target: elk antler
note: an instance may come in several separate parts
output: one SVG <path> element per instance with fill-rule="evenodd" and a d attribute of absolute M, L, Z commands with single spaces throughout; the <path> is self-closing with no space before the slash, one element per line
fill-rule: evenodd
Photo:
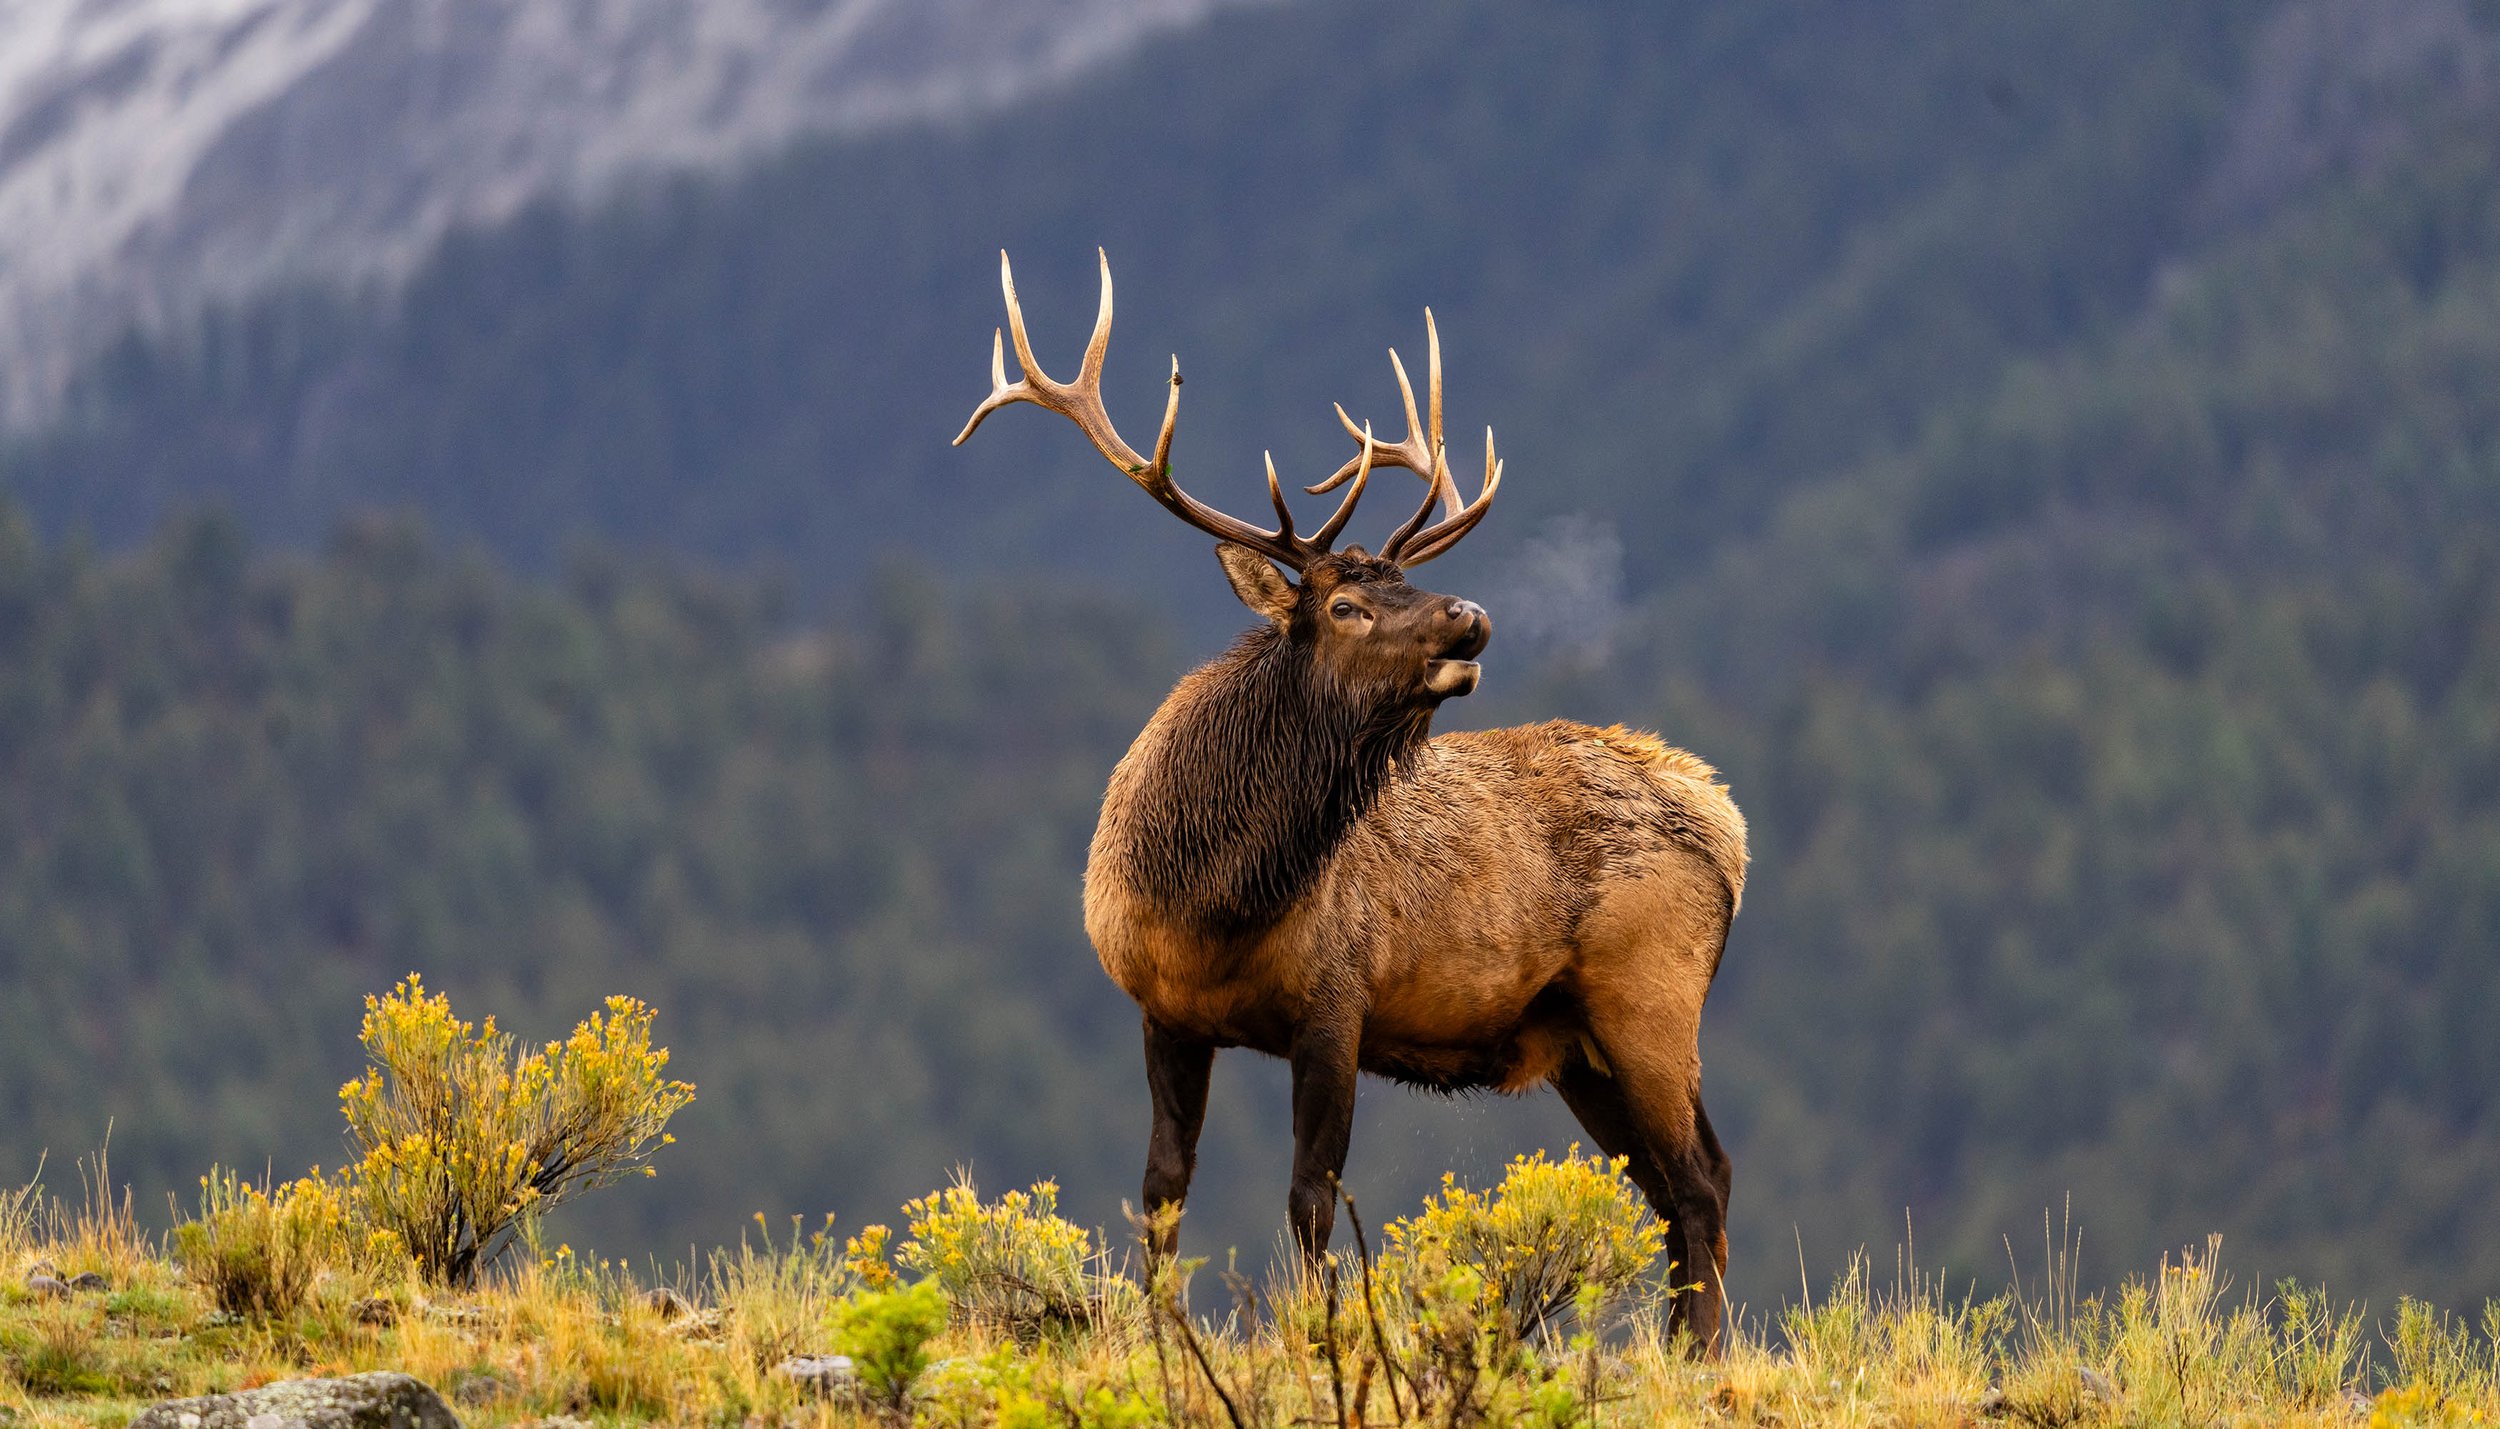
<path fill-rule="evenodd" d="M 1483 519 L 1497 493 L 1503 466 L 1496 452 L 1491 427 L 1486 428 L 1485 473 L 1478 497 L 1442 521 L 1420 531 L 1415 530 L 1432 509 L 1434 497 L 1430 492 L 1414 516 L 1383 547 L 1382 556 L 1413 568 L 1448 551 Z M 1457 502 L 1455 482 L 1449 474 L 1445 449 L 1440 455 L 1434 486 L 1454 508 Z"/>
<path fill-rule="evenodd" d="M 1340 403 L 1335 410 L 1347 431 L 1368 443 L 1364 457 L 1350 460 L 1328 478 L 1305 489 L 1312 494 L 1325 494 L 1352 478 L 1359 463 L 1407 468 L 1422 477 L 1428 486 L 1424 502 L 1382 548 L 1381 555 L 1407 566 L 1419 565 L 1448 550 L 1483 518 L 1498 487 L 1500 466 L 1493 449 L 1492 431 L 1487 429 L 1486 481 L 1476 501 L 1463 505 L 1449 469 L 1443 434 L 1443 381 L 1436 323 L 1427 307 L 1429 425 L 1420 421 L 1410 380 L 1394 347 L 1389 355 L 1400 391 L 1408 431 L 1403 442 L 1381 445 L 1376 456 L 1369 452 L 1369 425 L 1359 428 Z M 1424 530 L 1424 523 L 1437 500 L 1448 514 L 1442 522 Z"/>
<path fill-rule="evenodd" d="M 1005 377 L 1003 337 L 994 334 L 992 393 L 975 411 L 953 444 L 962 445 L 992 412 L 1017 402 L 1029 402 L 1073 420 L 1102 454 L 1168 510 L 1198 530 L 1260 553 L 1300 573 L 1327 551 L 1359 500 L 1368 481 L 1369 457 L 1360 458 L 1330 484 L 1351 478 L 1353 486 L 1330 518 L 1311 539 L 1298 538 L 1271 460 L 1267 463 L 1269 491 L 1280 522 L 1277 531 L 1266 531 L 1207 505 L 1179 487 L 1169 475 L 1169 454 L 1175 428 L 1181 378 L 1174 356 L 1166 410 L 1151 462 L 1121 439 L 1104 409 L 1099 388 L 1113 317 L 1113 286 L 1106 256 L 1098 249 L 1101 276 L 1098 316 L 1074 382 L 1062 383 L 1049 378 L 1034 360 L 1007 256 L 1002 250 L 1002 283 L 1011 333 L 1023 376 L 1011 385 Z"/>
<path fill-rule="evenodd" d="M 1267 486 L 1280 526 L 1266 531 L 1207 505 L 1179 487 L 1169 475 L 1169 454 L 1176 424 L 1181 376 L 1174 356 L 1165 413 L 1151 462 L 1120 438 L 1103 405 L 1099 388 L 1113 317 L 1113 289 L 1107 258 L 1098 248 L 1101 278 L 1098 317 L 1074 382 L 1060 383 L 1043 372 L 1034 359 L 1006 253 L 1002 251 L 1002 285 L 1008 317 L 1006 334 L 994 333 L 992 390 L 953 442 L 963 444 L 994 410 L 1025 401 L 1067 417 L 1081 428 L 1098 451 L 1165 507 L 1197 529 L 1262 554 L 1300 573 L 1329 551 L 1359 502 L 1375 464 L 1404 467 L 1424 477 L 1428 489 L 1422 507 L 1394 532 L 1381 555 L 1414 566 L 1445 552 L 1481 520 L 1499 487 L 1500 469 L 1488 427 L 1485 483 L 1477 499 L 1462 506 L 1442 442 L 1442 382 L 1437 330 L 1427 309 L 1430 413 L 1428 439 L 1419 422 L 1411 384 L 1395 350 L 1390 355 L 1401 391 L 1408 428 L 1406 440 L 1393 446 L 1377 442 L 1368 423 L 1358 426 L 1341 405 L 1335 409 L 1347 431 L 1363 444 L 1359 452 L 1325 480 L 1304 490 L 1320 495 L 1351 483 L 1339 506 L 1310 538 L 1299 538 L 1271 457 L 1266 462 Z M 1003 357 L 1006 335 L 1012 336 L 1023 376 L 1008 383 Z M 1427 528 L 1424 524 L 1437 500 L 1446 504 L 1447 518 Z"/>

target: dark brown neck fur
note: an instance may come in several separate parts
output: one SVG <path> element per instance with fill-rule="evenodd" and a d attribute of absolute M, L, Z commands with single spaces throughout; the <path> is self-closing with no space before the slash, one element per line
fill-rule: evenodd
<path fill-rule="evenodd" d="M 1171 722 L 1167 737 L 1142 776 L 1124 823 L 1124 870 L 1137 891 L 1169 913 L 1219 936 L 1237 936 L 1270 926 L 1304 895 L 1353 824 L 1366 812 L 1404 756 L 1428 738 L 1431 710 L 1382 699 L 1375 693 L 1343 687 L 1319 666 L 1308 643 L 1272 626 L 1248 631 L 1157 716 Z"/>

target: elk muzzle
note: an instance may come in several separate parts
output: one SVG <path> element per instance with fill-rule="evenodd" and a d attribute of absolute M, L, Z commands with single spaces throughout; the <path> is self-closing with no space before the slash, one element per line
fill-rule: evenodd
<path fill-rule="evenodd" d="M 1471 601 L 1451 600 L 1434 617 L 1447 631 L 1447 640 L 1438 656 L 1427 663 L 1426 688 L 1438 700 L 1466 695 L 1475 688 L 1481 675 L 1477 658 L 1490 642 L 1490 619 L 1481 607 Z"/>

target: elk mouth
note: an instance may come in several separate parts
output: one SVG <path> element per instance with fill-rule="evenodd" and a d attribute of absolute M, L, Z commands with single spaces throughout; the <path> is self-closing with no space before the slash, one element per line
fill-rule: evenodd
<path fill-rule="evenodd" d="M 1426 688 L 1434 698 L 1443 699 L 1466 695 L 1476 687 L 1480 674 L 1477 658 L 1490 642 L 1490 622 L 1481 609 L 1470 602 L 1452 602 L 1448 614 L 1466 620 L 1465 629 L 1426 664 Z"/>
<path fill-rule="evenodd" d="M 1426 688 L 1436 699 L 1462 696 L 1472 692 L 1479 680 L 1481 668 L 1477 661 L 1445 658 L 1430 661 L 1427 666 Z"/>

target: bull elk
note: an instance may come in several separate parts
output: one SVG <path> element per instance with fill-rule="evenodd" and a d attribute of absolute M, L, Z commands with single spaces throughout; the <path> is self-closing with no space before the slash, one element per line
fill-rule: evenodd
<path fill-rule="evenodd" d="M 1744 820 L 1708 764 L 1645 733 L 1564 722 L 1431 736 L 1436 707 L 1475 688 L 1491 624 L 1476 603 L 1416 589 L 1407 573 L 1455 546 L 1486 514 L 1502 479 L 1489 428 L 1480 494 L 1463 505 L 1444 450 L 1440 354 L 1429 311 L 1429 419 L 1418 422 L 1412 385 L 1393 350 L 1408 435 L 1392 445 L 1336 410 L 1360 450 L 1308 494 L 1345 490 L 1334 512 L 1308 537 L 1299 534 L 1270 457 L 1266 478 L 1278 525 L 1269 531 L 1219 511 L 1177 486 L 1168 470 L 1179 399 L 1178 359 L 1151 457 L 1122 440 L 1099 394 L 1113 314 L 1112 276 L 1103 258 L 1098 318 L 1074 382 L 1054 381 L 1036 364 L 1004 253 L 1001 284 L 1021 378 L 1007 381 L 1003 340 L 994 337 L 992 390 L 955 440 L 959 446 L 996 410 L 1024 401 L 1070 418 L 1114 465 L 1182 521 L 1213 537 L 1232 590 L 1261 619 L 1223 654 L 1180 680 L 1112 773 L 1084 877 L 1085 925 L 1105 970 L 1141 1007 L 1153 1121 L 1142 1194 L 1148 1208 L 1179 1207 L 1190 1185 L 1215 1051 L 1242 1046 L 1288 1060 L 1292 1079 L 1291 1227 L 1306 1258 L 1320 1257 L 1330 1236 L 1361 1071 L 1445 1092 L 1554 1085 L 1598 1147 L 1625 1159 L 1695 1288 L 1676 1297 L 1670 1320 L 1705 1354 L 1720 1348 L 1730 1166 L 1700 1100 L 1699 1023 L 1748 866 Z M 1387 466 L 1421 476 L 1425 499 L 1377 551 L 1334 546 L 1375 472 Z"/>

